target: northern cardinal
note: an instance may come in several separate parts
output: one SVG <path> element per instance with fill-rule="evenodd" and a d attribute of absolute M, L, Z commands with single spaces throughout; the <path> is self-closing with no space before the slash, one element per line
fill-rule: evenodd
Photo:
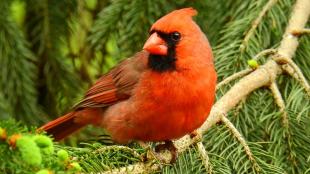
<path fill-rule="evenodd" d="M 144 46 L 142 51 L 129 58 L 124 60 L 99 79 L 86 93 L 85 97 L 76 105 L 72 111 L 61 117 L 42 126 L 39 130 L 43 130 L 52 135 L 57 140 L 62 139 L 81 128 L 89 124 L 99 126 L 105 129 L 111 136 L 114 141 L 120 143 L 127 143 L 134 140 L 149 141 L 167 141 L 179 138 L 191 132 L 200 127 L 207 117 L 214 101 L 216 80 L 216 73 L 214 68 L 212 51 L 210 46 L 206 37 L 199 27 L 191 18 L 197 14 L 196 9 L 190 8 L 183 8 L 185 9 L 175 10 L 161 18 L 153 24 L 150 30 L 150 35 Z"/>

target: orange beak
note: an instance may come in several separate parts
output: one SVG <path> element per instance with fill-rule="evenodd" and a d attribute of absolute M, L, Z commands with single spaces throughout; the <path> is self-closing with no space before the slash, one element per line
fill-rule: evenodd
<path fill-rule="evenodd" d="M 168 48 L 164 40 L 160 38 L 156 32 L 154 32 L 148 39 L 142 48 L 152 54 L 157 55 L 167 55 L 168 49 Z"/>

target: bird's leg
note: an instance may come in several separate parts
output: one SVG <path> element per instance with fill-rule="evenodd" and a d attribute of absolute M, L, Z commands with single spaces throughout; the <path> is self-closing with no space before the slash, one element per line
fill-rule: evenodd
<path fill-rule="evenodd" d="M 153 151 L 150 145 L 142 141 L 138 141 L 138 143 L 142 148 L 146 150 L 146 154 L 143 158 L 143 160 L 144 162 L 150 160 L 150 159 L 154 159 L 162 162 L 166 162 L 165 161 L 160 155 Z"/>
<path fill-rule="evenodd" d="M 170 162 L 171 163 L 175 163 L 178 155 L 177 150 L 177 148 L 176 148 L 171 140 L 166 140 L 164 144 L 160 144 L 155 147 L 155 152 L 159 152 L 165 150 L 169 150 L 172 156 Z"/>
<path fill-rule="evenodd" d="M 163 163 L 173 163 L 176 161 L 177 157 L 177 149 L 174 145 L 172 141 L 168 140 L 170 141 L 165 141 L 165 143 L 164 144 L 160 144 L 155 147 L 155 151 L 152 150 L 151 146 L 144 142 L 140 141 L 138 141 L 138 144 L 147 151 L 147 153 L 144 159 L 146 161 L 150 159 L 155 159 Z M 170 160 L 166 158 L 165 157 L 164 155 L 159 153 L 161 151 L 165 151 L 163 150 L 168 150 L 172 156 Z"/>
<path fill-rule="evenodd" d="M 137 142 L 142 148 L 146 150 L 146 154 L 143 158 L 143 161 L 147 161 L 150 157 L 149 158 L 150 155 L 148 154 L 151 154 L 151 157 L 155 157 L 156 159 L 156 157 L 152 150 L 150 145 L 142 141 L 137 141 Z"/>
<path fill-rule="evenodd" d="M 194 143 L 196 143 L 200 141 L 201 141 L 202 137 L 201 138 L 201 134 L 199 134 L 196 130 L 190 133 L 190 137 Z"/>
<path fill-rule="evenodd" d="M 142 141 L 137 141 L 137 142 L 142 148 L 147 150 L 150 149 L 150 146 L 146 143 Z"/>

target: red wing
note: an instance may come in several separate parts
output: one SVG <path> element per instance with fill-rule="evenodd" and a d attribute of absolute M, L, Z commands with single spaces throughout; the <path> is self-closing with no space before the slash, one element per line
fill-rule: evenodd
<path fill-rule="evenodd" d="M 141 75 L 146 68 L 146 64 L 148 53 L 144 51 L 138 53 L 134 56 L 130 58 L 126 59 L 112 69 L 107 74 L 103 76 L 87 91 L 85 96 L 83 100 L 76 105 L 75 108 L 94 107 L 106 107 L 111 105 L 121 100 L 129 98 L 133 89 L 135 85 L 139 80 Z"/>

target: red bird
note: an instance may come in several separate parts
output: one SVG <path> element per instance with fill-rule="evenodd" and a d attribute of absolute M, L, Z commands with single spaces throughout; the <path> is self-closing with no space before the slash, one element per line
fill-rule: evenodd
<path fill-rule="evenodd" d="M 40 128 L 50 134 L 57 140 L 62 139 L 86 125 L 90 124 L 104 128 L 111 136 L 113 140 L 119 143 L 127 143 L 134 140 L 149 141 L 166 141 L 179 138 L 193 131 L 201 126 L 206 119 L 214 102 L 216 79 L 216 73 L 214 68 L 212 51 L 210 46 L 206 37 L 199 27 L 191 18 L 198 13 L 192 8 L 186 8 L 173 11 L 160 19 L 154 23 L 150 30 L 150 36 L 143 47 L 143 51 L 136 53 L 134 56 L 124 60 L 99 79 L 86 93 L 84 99 L 77 104 L 73 111 L 55 120 L 48 123 Z"/>

